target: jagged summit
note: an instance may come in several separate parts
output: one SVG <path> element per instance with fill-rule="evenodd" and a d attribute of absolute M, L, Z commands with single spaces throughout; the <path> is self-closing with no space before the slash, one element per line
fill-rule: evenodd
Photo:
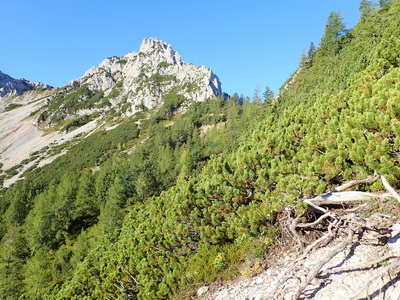
<path fill-rule="evenodd" d="M 172 49 L 171 45 L 156 38 L 150 38 L 148 39 L 144 39 L 140 47 L 139 53 L 140 52 L 150 54 L 154 51 L 159 55 L 160 55 L 165 58 L 168 63 L 182 65 L 183 63 L 181 59 L 181 55 L 177 52 Z M 132 54 L 136 54 L 133 52 L 126 55 L 126 57 L 128 57 Z"/>
<path fill-rule="evenodd" d="M 11 96 L 18 96 L 27 91 L 32 90 L 39 88 L 48 88 L 51 87 L 47 85 L 40 82 L 38 83 L 34 83 L 30 81 L 23 79 L 15 79 L 8 75 L 0 71 L 0 98 Z"/>
<path fill-rule="evenodd" d="M 135 113 L 137 105 L 141 105 L 151 109 L 161 102 L 164 96 L 173 89 L 178 90 L 178 93 L 189 99 L 196 101 L 203 101 L 213 96 L 222 94 L 221 85 L 217 76 L 212 72 L 210 68 L 203 66 L 196 66 L 192 64 L 183 62 L 179 53 L 173 49 L 171 45 L 156 38 L 144 39 L 138 52 L 131 52 L 122 57 L 115 56 L 106 59 L 101 62 L 99 66 L 90 68 L 81 78 L 72 81 L 66 86 L 75 89 L 85 85 L 92 91 L 104 91 L 105 96 L 111 95 L 114 97 L 110 101 L 113 105 L 130 103 L 131 108 L 130 113 Z"/>

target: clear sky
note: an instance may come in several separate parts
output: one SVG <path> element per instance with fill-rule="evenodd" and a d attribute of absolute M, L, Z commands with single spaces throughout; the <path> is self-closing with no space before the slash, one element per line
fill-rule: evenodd
<path fill-rule="evenodd" d="M 138 51 L 143 38 L 156 37 L 171 44 L 173 48 L 181 54 L 183 61 L 210 67 L 221 80 L 223 90 L 230 94 L 236 92 L 252 97 L 255 89 L 258 85 L 262 93 L 267 84 L 276 92 L 298 65 L 303 49 L 308 50 L 311 41 L 318 44 L 323 33 L 330 11 L 340 11 L 348 28 L 352 28 L 359 20 L 358 0 L 186 0 L 19 0 L 0 0 L 1 37 L 0 56 L 0 71 L 16 78 L 23 78 L 36 82 L 40 81 L 56 87 L 63 86 L 73 79 L 81 77 L 87 69 L 98 64 L 108 56 L 122 56 L 132 51 Z"/>

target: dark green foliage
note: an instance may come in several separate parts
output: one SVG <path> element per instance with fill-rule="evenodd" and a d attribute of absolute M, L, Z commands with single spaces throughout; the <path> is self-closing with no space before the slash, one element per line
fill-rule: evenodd
<path fill-rule="evenodd" d="M 73 116 L 81 110 L 86 109 L 91 109 L 98 107 L 110 106 L 109 99 L 104 97 L 104 91 L 91 91 L 85 84 L 77 89 L 69 93 L 63 90 L 61 90 L 54 96 L 45 110 L 41 112 L 38 118 L 38 122 L 51 122 L 57 124 L 62 123 L 66 116 Z M 78 119 L 71 121 L 74 122 L 80 122 L 83 118 L 78 116 Z M 115 90 L 114 95 L 119 91 Z M 80 125 L 84 124 L 77 124 Z"/>
<path fill-rule="evenodd" d="M 60 130 L 63 131 L 68 132 L 76 128 L 84 125 L 91 121 L 91 119 L 88 115 L 84 115 L 67 122 L 67 124 Z"/>
<path fill-rule="evenodd" d="M 270 86 L 266 86 L 265 90 L 263 94 L 263 98 L 264 102 L 267 101 L 271 101 L 273 100 L 275 96 L 274 97 L 274 92 L 268 87 Z"/>
<path fill-rule="evenodd" d="M 6 111 L 10 111 L 14 109 L 18 108 L 22 106 L 21 104 L 12 103 L 8 105 L 4 110 Z"/>

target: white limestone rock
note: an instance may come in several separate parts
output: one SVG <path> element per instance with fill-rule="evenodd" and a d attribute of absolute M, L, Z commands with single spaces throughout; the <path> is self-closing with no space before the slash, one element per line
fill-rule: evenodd
<path fill-rule="evenodd" d="M 75 89 L 83 85 L 87 85 L 90 90 L 103 90 L 106 96 L 110 94 L 114 89 L 118 89 L 119 92 L 116 100 L 111 101 L 117 108 L 122 99 L 131 104 L 131 114 L 135 113 L 137 106 L 142 104 L 148 108 L 152 108 L 160 104 L 164 96 L 175 87 L 179 87 L 179 93 L 189 99 L 196 101 L 203 101 L 214 96 L 222 94 L 221 85 L 217 76 L 208 68 L 204 66 L 197 66 L 183 62 L 179 53 L 172 49 L 172 46 L 156 38 L 144 39 L 138 52 L 131 52 L 122 57 L 110 57 L 101 62 L 99 66 L 90 68 L 81 78 L 72 81 L 67 85 Z"/>
<path fill-rule="evenodd" d="M 391 227 L 391 237 L 389 237 L 388 241 L 388 245 L 391 250 L 397 255 L 399 255 L 400 253 L 400 225 L 398 222 Z"/>
<path fill-rule="evenodd" d="M 23 79 L 15 79 L 8 75 L 0 71 L 0 99 L 2 98 L 9 97 L 18 96 L 27 91 L 34 90 L 38 88 L 42 88 L 44 89 L 49 88 L 51 87 L 47 85 L 39 82 L 40 83 L 34 83 L 30 81 Z"/>

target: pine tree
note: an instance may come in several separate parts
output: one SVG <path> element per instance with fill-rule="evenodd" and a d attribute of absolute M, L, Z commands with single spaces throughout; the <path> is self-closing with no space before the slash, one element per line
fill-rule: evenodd
<path fill-rule="evenodd" d="M 325 28 L 324 34 L 321 40 L 320 45 L 320 49 L 324 52 L 333 51 L 335 54 L 340 48 L 339 42 L 341 38 L 346 32 L 345 25 L 341 16 L 339 12 L 332 11 L 329 16 L 327 24 Z"/>
<path fill-rule="evenodd" d="M 273 100 L 274 98 L 274 92 L 270 89 L 269 85 L 268 87 L 267 85 L 263 94 L 263 98 L 265 102 L 268 102 Z"/>
<path fill-rule="evenodd" d="M 360 13 L 360 20 L 363 21 L 367 17 L 375 10 L 376 6 L 376 5 L 373 1 L 369 0 L 361 0 L 359 7 Z"/>
<path fill-rule="evenodd" d="M 313 42 L 311 42 L 310 45 L 309 49 L 307 53 L 308 58 L 311 60 L 312 60 L 315 54 L 316 48 Z"/>
<path fill-rule="evenodd" d="M 381 8 L 382 7 L 392 1 L 390 0 L 379 0 L 379 4 Z"/>
<path fill-rule="evenodd" d="M 6 299 L 16 299 L 23 289 L 23 269 L 25 260 L 29 253 L 27 248 L 26 241 L 23 235 L 22 227 L 11 227 L 0 243 L 0 297 Z"/>
<path fill-rule="evenodd" d="M 254 90 L 253 99 L 253 103 L 257 104 L 261 104 L 262 100 L 260 96 L 260 87 L 258 84 Z"/>
<path fill-rule="evenodd" d="M 115 232 L 121 225 L 124 214 L 122 207 L 125 199 L 124 194 L 124 189 L 121 183 L 121 180 L 119 176 L 116 176 L 113 183 L 109 189 L 107 195 L 107 199 L 99 217 L 99 221 L 105 233 L 111 234 Z"/>

